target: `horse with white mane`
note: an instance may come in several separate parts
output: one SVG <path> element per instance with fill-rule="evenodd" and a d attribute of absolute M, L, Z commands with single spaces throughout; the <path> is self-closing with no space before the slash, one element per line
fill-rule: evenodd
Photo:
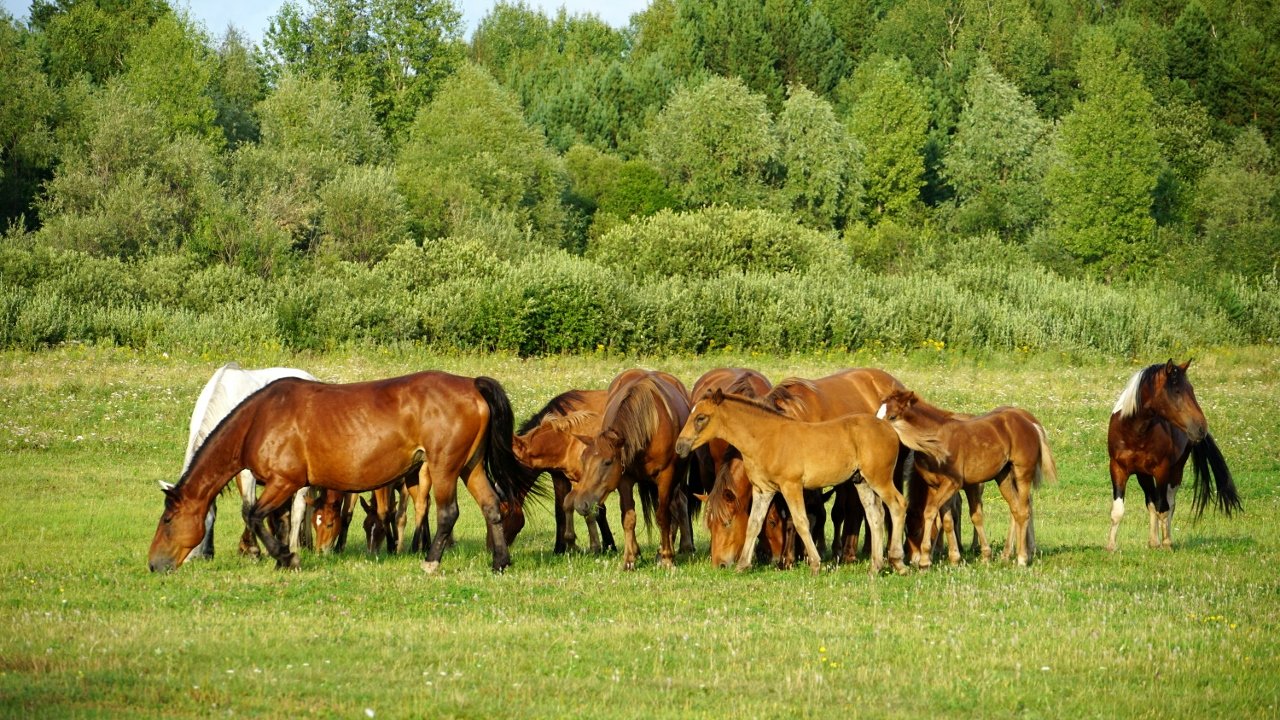
<path fill-rule="evenodd" d="M 218 369 L 206 384 L 199 396 L 190 421 L 189 437 L 182 471 L 186 472 L 198 448 L 223 419 L 246 398 L 275 380 L 288 377 L 316 380 L 314 376 L 299 369 L 279 367 L 245 371 L 236 362 L 230 362 Z M 296 493 L 291 508 L 290 538 L 289 543 L 291 551 L 296 553 L 300 543 L 299 534 L 304 521 L 306 487 Z M 205 535 L 200 544 L 190 552 L 189 558 L 213 558 L 213 530 L 216 514 L 216 504 L 211 504 L 205 519 Z M 236 478 L 244 509 L 252 506 L 256 498 L 256 480 L 248 470 L 242 470 Z M 239 546 L 242 553 L 255 556 L 259 554 L 257 542 L 247 525 Z"/>

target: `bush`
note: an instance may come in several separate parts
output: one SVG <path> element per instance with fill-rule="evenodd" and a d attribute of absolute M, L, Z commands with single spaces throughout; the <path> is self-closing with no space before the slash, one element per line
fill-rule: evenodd
<path fill-rule="evenodd" d="M 395 188 L 394 175 L 390 169 L 379 167 L 348 167 L 342 169 L 334 179 L 319 189 L 321 208 L 318 251 L 344 260 L 372 265 L 385 257 L 391 248 L 408 237 L 409 217 L 404 200 Z"/>

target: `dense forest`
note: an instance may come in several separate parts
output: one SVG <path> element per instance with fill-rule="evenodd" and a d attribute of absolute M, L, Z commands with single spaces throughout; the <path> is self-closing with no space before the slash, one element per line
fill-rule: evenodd
<path fill-rule="evenodd" d="M 359 342 L 512 352 L 701 352 L 726 347 L 775 352 L 873 348 L 1091 352 L 1125 355 L 1280 340 L 1280 162 L 1273 149 L 1280 124 L 1280 6 L 1273 0 L 657 0 L 619 29 L 591 15 L 546 14 L 521 3 L 501 2 L 464 38 L 459 9 L 447 0 L 304 0 L 283 5 L 258 47 L 235 28 L 205 28 L 161 0 L 35 0 L 25 20 L 0 14 L 0 348 L 41 348 L 66 341 L 227 352 L 249 345 L 312 349 Z"/>

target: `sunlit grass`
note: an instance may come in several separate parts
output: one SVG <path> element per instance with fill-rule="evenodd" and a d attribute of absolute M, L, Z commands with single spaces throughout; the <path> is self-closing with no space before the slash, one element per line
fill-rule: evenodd
<path fill-rule="evenodd" d="M 675 358 L 560 357 L 529 361 L 503 356 L 424 357 L 411 350 L 291 357 L 269 349 L 239 360 L 247 366 L 298 365 L 328 380 L 351 381 L 434 367 L 500 379 L 522 418 L 568 387 L 598 387 L 632 364 L 669 369 L 689 384 L 716 364 L 756 366 L 775 380 L 790 375 L 817 376 L 848 365 L 880 365 L 938 405 L 971 412 L 1010 402 L 1031 409 L 1048 428 L 1062 479 L 1041 489 L 1036 501 L 1040 557 L 1026 570 L 998 562 L 869 579 L 864 563 L 819 574 L 758 569 L 742 575 L 711 570 L 704 557 L 680 558 L 674 572 L 654 567 L 655 537 L 642 535 L 643 563 L 635 573 L 621 573 L 617 556 L 553 556 L 551 510 L 535 507 L 505 575 L 491 574 L 474 503 L 462 496 L 458 546 L 446 554 L 441 577 L 425 577 L 415 556 L 368 556 L 354 547 L 340 557 L 304 554 L 301 572 L 282 573 L 233 553 L 240 526 L 232 497 L 223 497 L 215 558 L 161 577 L 147 572 L 145 556 L 162 504 L 154 481 L 177 475 L 193 398 L 222 358 L 169 357 L 82 346 L 35 354 L 0 353 L 0 466 L 5 510 L 0 521 L 0 715 L 27 717 L 363 716 L 390 717 L 760 717 L 1115 716 L 1273 717 L 1280 712 L 1280 683 L 1276 682 L 1277 542 L 1280 354 L 1270 348 L 1204 352 L 1192 364 L 1191 378 L 1219 444 L 1235 473 L 1247 513 L 1230 519 L 1210 514 L 1193 523 L 1183 494 L 1171 552 L 1146 549 L 1146 517 L 1135 485 L 1115 556 L 1103 552 L 1110 506 L 1104 427 L 1114 396 L 1137 364 L 1039 357 L 962 358 L 931 350 L 917 355 Z M 1008 522 L 1004 505 L 991 490 L 986 511 L 992 539 L 1002 538 Z"/>

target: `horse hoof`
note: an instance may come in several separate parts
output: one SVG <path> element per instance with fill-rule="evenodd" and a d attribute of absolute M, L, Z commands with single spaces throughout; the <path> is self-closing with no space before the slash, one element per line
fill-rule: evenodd
<path fill-rule="evenodd" d="M 435 574 L 438 572 L 440 565 L 440 561 L 428 561 L 424 560 L 422 563 L 422 568 L 425 573 L 431 575 Z"/>
<path fill-rule="evenodd" d="M 623 571 L 634 571 L 636 568 L 636 563 L 633 561 L 627 561 L 629 562 L 624 562 L 623 567 Z"/>
<path fill-rule="evenodd" d="M 296 553 L 290 553 L 277 559 L 277 569 L 286 570 L 298 570 L 300 567 L 300 559 Z"/>
<path fill-rule="evenodd" d="M 659 557 L 657 561 L 657 567 L 665 569 L 675 569 L 675 564 L 672 558 L 666 557 Z"/>
<path fill-rule="evenodd" d="M 904 564 L 900 563 L 896 563 L 893 567 L 895 573 L 900 576 L 904 576 L 910 574 L 910 568 Z"/>

